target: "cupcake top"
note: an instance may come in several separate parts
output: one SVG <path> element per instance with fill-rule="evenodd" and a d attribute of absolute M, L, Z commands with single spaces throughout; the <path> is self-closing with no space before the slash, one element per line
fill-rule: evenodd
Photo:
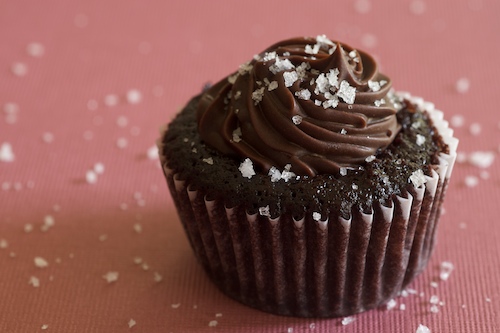
<path fill-rule="evenodd" d="M 377 71 L 377 64 L 371 56 L 347 45 L 332 41 L 323 35 L 315 38 L 295 38 L 276 43 L 240 67 L 238 71 L 214 85 L 201 96 L 197 109 L 198 131 L 203 141 L 223 154 L 235 156 L 257 168 L 262 172 L 272 174 L 276 170 L 285 170 L 294 175 L 313 176 L 320 174 L 345 173 L 347 169 L 358 169 L 393 141 L 400 128 L 396 116 L 397 110 L 401 108 L 391 89 L 391 79 Z M 246 172 L 244 162 L 242 172 Z"/>

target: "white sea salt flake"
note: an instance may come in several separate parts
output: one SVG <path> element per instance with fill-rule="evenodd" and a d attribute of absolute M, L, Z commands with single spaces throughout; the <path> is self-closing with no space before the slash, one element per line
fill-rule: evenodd
<path fill-rule="evenodd" d="M 374 105 L 377 107 L 379 107 L 384 104 L 386 103 L 384 99 L 379 99 L 381 100 L 376 100 L 374 101 Z"/>
<path fill-rule="evenodd" d="M 339 171 L 341 176 L 346 176 L 347 174 L 347 168 L 345 167 L 340 167 Z"/>
<path fill-rule="evenodd" d="M 267 52 L 265 53 L 263 58 L 262 59 L 263 62 L 267 62 L 267 61 L 276 59 L 278 56 L 276 52 L 274 51 L 270 52 Z"/>
<path fill-rule="evenodd" d="M 418 134 L 416 136 L 416 143 L 418 146 L 422 146 L 425 142 L 426 140 L 425 136 Z"/>
<path fill-rule="evenodd" d="M 28 71 L 28 68 L 26 64 L 21 62 L 16 62 L 11 65 L 11 72 L 15 75 L 19 77 L 22 77 L 26 75 Z"/>
<path fill-rule="evenodd" d="M 318 54 L 319 50 L 321 45 L 320 44 L 316 44 L 313 46 L 309 45 L 306 45 L 304 51 L 308 54 Z"/>
<path fill-rule="evenodd" d="M 259 207 L 259 214 L 262 216 L 270 217 L 270 209 L 268 204 L 267 206 L 263 207 Z"/>
<path fill-rule="evenodd" d="M 0 239 L 0 249 L 6 249 L 8 247 L 8 243 L 7 240 L 3 239 Z"/>
<path fill-rule="evenodd" d="M 218 325 L 218 324 L 217 320 L 213 320 L 209 322 L 208 326 L 210 327 L 214 327 Z"/>
<path fill-rule="evenodd" d="M 452 271 L 454 270 L 454 266 L 451 262 L 447 261 L 443 261 L 440 265 L 440 272 L 439 276 L 442 281 L 444 281 L 448 280 L 449 276 L 450 276 Z"/>
<path fill-rule="evenodd" d="M 142 233 L 142 225 L 138 223 L 137 223 L 133 225 L 133 228 L 136 233 Z"/>
<path fill-rule="evenodd" d="M 356 320 L 357 319 L 353 316 L 348 316 L 350 317 L 344 317 L 341 322 L 343 326 L 349 325 L 350 324 Z"/>
<path fill-rule="evenodd" d="M 103 277 L 108 283 L 112 283 L 117 281 L 119 276 L 119 273 L 115 271 L 110 271 L 103 275 Z"/>
<path fill-rule="evenodd" d="M 242 132 L 240 127 L 237 127 L 232 133 L 232 138 L 233 142 L 237 143 L 241 141 Z"/>
<path fill-rule="evenodd" d="M 249 179 L 256 174 L 253 167 L 253 162 L 248 158 L 247 158 L 240 164 L 239 169 L 239 170 L 243 177 L 245 177 Z"/>
<path fill-rule="evenodd" d="M 406 310 L 406 305 L 404 304 L 400 304 L 399 309 L 399 310 L 403 311 Z"/>
<path fill-rule="evenodd" d="M 321 106 L 322 104 L 321 100 L 319 100 L 315 99 L 314 104 L 317 106 Z"/>
<path fill-rule="evenodd" d="M 437 313 L 439 312 L 439 308 L 438 305 L 432 305 L 430 308 L 430 312 L 433 313 Z"/>
<path fill-rule="evenodd" d="M 481 132 L 481 125 L 478 123 L 474 123 L 470 125 L 469 130 L 472 135 L 476 136 L 480 134 Z"/>
<path fill-rule="evenodd" d="M 369 89 L 373 91 L 374 92 L 375 92 L 379 91 L 381 87 L 379 82 L 377 81 L 368 80 L 368 85 Z"/>
<path fill-rule="evenodd" d="M 135 326 L 136 325 L 136 321 L 134 319 L 130 319 L 128 323 L 128 327 L 131 328 Z"/>
<path fill-rule="evenodd" d="M 324 109 L 330 108 L 334 108 L 338 106 L 339 100 L 338 100 L 335 95 L 335 98 L 329 99 L 323 102 L 322 105 Z"/>
<path fill-rule="evenodd" d="M 103 163 L 97 162 L 99 163 L 95 163 L 93 169 L 96 174 L 100 174 L 99 175 L 104 173 L 105 167 Z"/>
<path fill-rule="evenodd" d="M 343 80 L 340 84 L 340 86 L 336 94 L 339 98 L 341 98 L 348 104 L 353 104 L 355 100 L 356 87 L 351 87 L 347 81 Z"/>
<path fill-rule="evenodd" d="M 104 100 L 104 104 L 109 107 L 115 106 L 117 105 L 119 101 L 119 97 L 117 95 L 113 94 L 109 94 L 105 96 Z"/>
<path fill-rule="evenodd" d="M 487 168 L 491 166 L 494 162 L 495 156 L 494 152 L 488 151 L 477 151 L 469 154 L 467 158 L 469 163 L 477 167 L 483 168 Z"/>
<path fill-rule="evenodd" d="M 427 180 L 424 173 L 421 169 L 417 169 L 419 170 L 414 171 L 410 177 L 409 178 L 409 182 L 410 180 L 413 184 L 416 189 L 427 182 Z"/>
<path fill-rule="evenodd" d="M 208 163 L 206 164 L 213 165 L 214 163 L 214 161 L 212 157 L 207 157 L 209 158 L 203 158 L 203 162 Z"/>
<path fill-rule="evenodd" d="M 38 278 L 34 276 L 31 276 L 28 282 L 28 284 L 29 284 L 36 288 L 40 286 L 40 282 Z"/>
<path fill-rule="evenodd" d="M 439 303 L 439 299 L 437 295 L 432 295 L 429 302 L 431 303 L 429 304 L 433 304 L 435 305 Z"/>
<path fill-rule="evenodd" d="M 312 216 L 313 220 L 318 221 L 322 220 L 321 219 L 321 213 L 317 212 L 313 212 Z"/>
<path fill-rule="evenodd" d="M 41 327 L 42 330 L 44 330 L 48 329 L 48 325 L 47 324 L 43 324 Z"/>
<path fill-rule="evenodd" d="M 280 180 L 281 178 L 281 173 L 276 167 L 272 166 L 267 174 L 272 177 L 270 178 L 271 182 L 276 182 Z"/>
<path fill-rule="evenodd" d="M 386 305 L 387 310 L 390 310 L 394 309 L 397 305 L 397 301 L 395 299 L 391 299 Z"/>
<path fill-rule="evenodd" d="M 23 230 L 24 228 L 25 233 L 29 233 L 33 231 L 33 225 L 29 223 L 27 223 L 26 225 L 25 223 Z"/>
<path fill-rule="evenodd" d="M 163 280 L 163 276 L 157 272 L 154 272 L 154 278 L 153 278 L 155 282 L 161 282 Z"/>
<path fill-rule="evenodd" d="M 361 38 L 361 44 L 366 48 L 374 48 L 377 44 L 378 43 L 377 38 L 376 36 L 370 33 L 365 33 Z"/>
<path fill-rule="evenodd" d="M 420 0 L 413 0 L 410 4 L 410 9 L 411 13 L 416 14 L 414 15 L 419 15 L 423 14 L 426 10 L 426 4 L 424 1 Z"/>
<path fill-rule="evenodd" d="M 286 88 L 287 87 L 291 87 L 298 79 L 298 75 L 296 71 L 290 71 L 292 72 L 287 72 L 283 73 L 283 76 Z"/>
<path fill-rule="evenodd" d="M 175 303 L 177 304 L 171 304 L 171 307 L 175 309 L 179 308 L 181 304 L 179 303 Z"/>
<path fill-rule="evenodd" d="M 257 105 L 262 99 L 264 95 L 265 87 L 261 87 L 261 88 L 255 90 L 252 94 L 252 99 L 254 100 L 254 104 Z"/>
<path fill-rule="evenodd" d="M 276 81 L 271 81 L 268 86 L 268 91 L 272 91 L 278 88 L 278 82 Z"/>
<path fill-rule="evenodd" d="M 465 177 L 464 182 L 466 186 L 471 188 L 477 186 L 479 183 L 479 179 L 475 176 L 469 175 Z"/>
<path fill-rule="evenodd" d="M 41 43 L 33 42 L 31 43 L 30 43 L 26 46 L 26 50 L 27 54 L 33 57 L 38 57 L 36 58 L 43 56 L 45 52 L 45 48 L 44 47 Z"/>
<path fill-rule="evenodd" d="M 371 155 L 367 157 L 366 156 L 365 161 L 369 163 L 370 162 L 371 162 L 376 159 L 376 156 L 375 155 Z"/>
<path fill-rule="evenodd" d="M 282 60 L 278 57 L 275 58 L 275 63 L 269 67 L 269 69 L 273 74 L 277 74 L 278 72 L 282 72 L 282 71 L 294 69 L 295 67 L 291 62 L 289 59 L 286 59 Z"/>
<path fill-rule="evenodd" d="M 310 91 L 306 89 L 301 89 L 303 90 L 297 91 L 295 93 L 295 97 L 296 95 L 299 99 L 308 100 L 309 100 L 311 96 L 311 92 Z"/>
<path fill-rule="evenodd" d="M 53 142 L 54 138 L 54 134 L 50 132 L 44 132 L 42 135 L 42 139 L 45 143 L 49 143 Z"/>
<path fill-rule="evenodd" d="M 12 162 L 15 160 L 15 156 L 13 152 L 11 144 L 7 142 L 4 142 L 0 147 L 0 162 Z"/>
<path fill-rule="evenodd" d="M 46 215 L 44 218 L 43 222 L 43 226 L 47 227 L 48 228 L 53 227 L 55 224 L 55 220 L 53 216 L 51 215 Z"/>
<path fill-rule="evenodd" d="M 142 94 L 139 90 L 135 89 L 132 89 L 128 91 L 126 95 L 127 102 L 131 104 L 137 104 L 141 102 L 142 98 Z"/>
<path fill-rule="evenodd" d="M 97 181 L 97 177 L 98 179 L 97 173 L 93 170 L 88 170 L 85 175 L 85 179 L 88 184 L 95 184 Z"/>
<path fill-rule="evenodd" d="M 431 330 L 426 326 L 422 324 L 419 324 L 419 325 L 415 333 L 431 333 Z"/>
<path fill-rule="evenodd" d="M 299 125 L 302 121 L 303 120 L 302 116 L 298 115 L 294 115 L 292 118 L 292 122 L 296 125 Z"/>
<path fill-rule="evenodd" d="M 40 257 L 35 257 L 34 259 L 34 263 L 36 267 L 40 268 L 44 268 L 48 267 L 49 264 L 48 263 L 44 258 Z"/>
<path fill-rule="evenodd" d="M 468 92 L 468 91 L 470 87 L 470 81 L 466 78 L 461 78 L 457 80 L 455 84 L 455 88 L 458 93 L 463 93 L 461 94 Z"/>
<path fill-rule="evenodd" d="M 341 135 L 346 135 L 347 133 L 347 129 L 346 131 L 343 127 L 340 132 Z"/>
<path fill-rule="evenodd" d="M 151 146 L 147 151 L 147 156 L 149 160 L 155 160 L 159 158 L 159 153 L 158 148 L 155 144 L 154 146 Z"/>
<path fill-rule="evenodd" d="M 281 179 L 282 179 L 286 182 L 287 182 L 291 179 L 297 176 L 296 175 L 296 174 L 290 171 L 291 167 L 291 164 L 286 164 L 288 165 L 285 165 L 284 169 L 281 173 Z"/>
<path fill-rule="evenodd" d="M 450 118 L 450 122 L 452 126 L 453 127 L 457 128 L 462 127 L 465 123 L 465 118 L 461 115 L 455 115 Z"/>
<path fill-rule="evenodd" d="M 438 288 L 438 283 L 434 281 L 431 281 L 430 284 L 430 286 L 434 288 Z"/>

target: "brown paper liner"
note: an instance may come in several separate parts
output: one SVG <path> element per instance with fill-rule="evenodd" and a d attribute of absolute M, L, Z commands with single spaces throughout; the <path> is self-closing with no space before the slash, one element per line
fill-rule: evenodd
<path fill-rule="evenodd" d="M 396 196 L 388 207 L 376 203 L 369 214 L 353 209 L 348 220 L 331 211 L 326 220 L 315 221 L 311 211 L 298 221 L 288 214 L 273 218 L 249 213 L 241 206 L 227 208 L 224 200 L 209 200 L 203 191 L 193 189 L 172 170 L 168 169 L 165 157 L 161 157 L 165 175 L 182 223 L 197 258 L 213 282 L 227 295 L 247 305 L 270 313 L 303 317 L 337 317 L 350 315 L 379 306 L 394 297 L 424 269 L 433 250 L 441 206 L 456 155 L 456 142 L 439 112 L 434 112 L 432 105 L 425 105 L 432 113 L 434 123 L 450 147 L 450 155 L 442 154 L 440 163 L 424 185 L 417 188 L 410 186 L 406 197 Z"/>

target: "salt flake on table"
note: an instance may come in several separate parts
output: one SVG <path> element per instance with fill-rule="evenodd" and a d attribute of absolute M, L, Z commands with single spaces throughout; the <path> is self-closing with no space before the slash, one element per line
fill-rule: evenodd
<path fill-rule="evenodd" d="M 348 316 L 350 317 L 344 317 L 341 322 L 343 326 L 349 325 L 350 324 L 356 320 L 357 319 L 353 316 Z"/>
<path fill-rule="evenodd" d="M 135 326 L 136 325 L 136 321 L 134 319 L 130 319 L 128 323 L 128 327 L 131 328 Z"/>
<path fill-rule="evenodd" d="M 465 124 L 465 118 L 461 115 L 455 115 L 451 117 L 450 120 L 451 125 L 456 128 L 461 127 Z"/>
<path fill-rule="evenodd" d="M 19 77 L 22 77 L 26 75 L 28 71 L 28 68 L 26 64 L 21 62 L 16 62 L 11 65 L 11 72 L 15 75 Z"/>
<path fill-rule="evenodd" d="M 426 326 L 422 324 L 419 324 L 419 325 L 415 333 L 431 333 L 431 330 Z"/>
<path fill-rule="evenodd" d="M 171 307 L 175 309 L 179 308 L 181 304 L 179 303 L 174 303 L 176 304 L 171 304 Z"/>
<path fill-rule="evenodd" d="M 397 305 L 397 301 L 395 299 L 391 299 L 386 305 L 387 310 L 391 310 L 395 308 Z"/>
<path fill-rule="evenodd" d="M 8 243 L 7 240 L 3 239 L 0 239 L 0 249 L 6 249 L 8 247 Z"/>
<path fill-rule="evenodd" d="M 210 327 L 214 327 L 218 325 L 218 324 L 217 320 L 213 320 L 209 322 L 208 326 Z"/>
<path fill-rule="evenodd" d="M 122 137 L 117 139 L 116 144 L 118 148 L 123 149 L 127 147 L 128 145 L 128 140 L 126 138 Z"/>
<path fill-rule="evenodd" d="M 474 123 L 470 125 L 469 130 L 470 133 L 475 136 L 479 135 L 481 132 L 481 125 L 478 123 Z"/>
<path fill-rule="evenodd" d="M 132 89 L 128 91 L 126 95 L 127 102 L 131 104 L 137 104 L 141 102 L 142 98 L 142 94 L 139 90 L 135 89 Z"/>
<path fill-rule="evenodd" d="M 104 104 L 109 107 L 115 106 L 117 105 L 119 101 L 119 97 L 117 95 L 113 94 L 109 94 L 105 96 L 104 100 Z"/>
<path fill-rule="evenodd" d="M 46 143 L 52 143 L 54 140 L 54 134 L 50 132 L 44 132 L 42 135 L 42 140 Z"/>
<path fill-rule="evenodd" d="M 487 168 L 491 166 L 494 161 L 495 155 L 493 152 L 489 151 L 478 151 L 471 153 L 468 155 L 468 159 L 469 163 L 477 167 L 483 168 Z"/>
<path fill-rule="evenodd" d="M 442 281 L 447 281 L 451 273 L 454 269 L 454 265 L 451 262 L 447 261 L 443 261 L 440 265 L 440 272 L 439 276 Z"/>
<path fill-rule="evenodd" d="M 48 325 L 47 324 L 43 324 L 41 327 L 42 330 L 44 330 L 48 329 Z"/>
<path fill-rule="evenodd" d="M 31 43 L 30 43 L 26 46 L 26 50 L 27 54 L 33 57 L 41 57 L 43 56 L 45 52 L 45 48 L 41 43 L 33 42 Z"/>
<path fill-rule="evenodd" d="M 468 175 L 470 176 L 466 176 L 464 182 L 466 186 L 471 188 L 477 186 L 479 184 L 479 180 L 476 176 Z"/>
<path fill-rule="evenodd" d="M 34 276 L 31 276 L 28 282 L 28 284 L 32 285 L 33 287 L 38 288 L 40 286 L 40 282 L 38 278 Z"/>
<path fill-rule="evenodd" d="M 103 277 L 108 283 L 112 283 L 117 281 L 119 276 L 119 273 L 115 271 L 110 271 L 103 275 Z"/>
<path fill-rule="evenodd" d="M 469 90 L 470 86 L 470 81 L 466 78 L 461 78 L 457 80 L 455 84 L 455 88 L 458 93 L 465 93 Z"/>
<path fill-rule="evenodd" d="M 88 184 L 95 184 L 97 181 L 97 173 L 93 170 L 89 170 L 86 172 L 85 179 Z"/>
<path fill-rule="evenodd" d="M 159 157 L 159 151 L 157 146 L 156 145 L 151 147 L 147 150 L 147 155 L 148 159 L 153 160 L 158 159 Z"/>
<path fill-rule="evenodd" d="M 41 257 L 35 257 L 34 259 L 34 263 L 36 267 L 41 268 L 45 268 L 49 266 L 48 262 L 43 258 Z"/>
<path fill-rule="evenodd" d="M 163 279 L 162 275 L 157 272 L 154 272 L 154 281 L 157 282 L 161 282 Z"/>
<path fill-rule="evenodd" d="M 15 156 L 13 152 L 11 144 L 7 142 L 4 142 L 0 147 L 0 162 L 12 162 L 15 160 Z"/>

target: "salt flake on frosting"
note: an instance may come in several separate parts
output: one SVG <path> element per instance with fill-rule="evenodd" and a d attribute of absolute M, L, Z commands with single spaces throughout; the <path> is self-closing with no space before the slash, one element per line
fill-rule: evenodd
<path fill-rule="evenodd" d="M 302 121 L 303 120 L 302 116 L 298 115 L 294 115 L 292 118 L 292 122 L 296 125 L 299 125 Z"/>
<path fill-rule="evenodd" d="M 298 75 L 296 71 L 290 71 L 292 72 L 287 72 L 283 73 L 283 77 L 285 82 L 285 86 L 287 87 L 291 87 L 298 79 Z"/>
<path fill-rule="evenodd" d="M 254 100 L 254 104 L 257 105 L 262 99 L 264 95 L 265 86 L 260 88 L 255 90 L 252 94 L 252 99 Z"/>
<path fill-rule="evenodd" d="M 308 100 L 309 100 L 311 96 L 311 92 L 310 91 L 306 89 L 302 89 L 302 90 L 295 92 L 295 97 L 296 95 L 299 99 Z"/>
<path fill-rule="evenodd" d="M 247 158 L 240 164 L 239 169 L 239 170 L 243 177 L 250 179 L 251 178 L 256 174 L 254 170 L 252 161 L 248 158 Z"/>
<path fill-rule="evenodd" d="M 347 104 L 353 104 L 355 99 L 356 92 L 356 88 L 355 87 L 351 87 L 347 81 L 343 80 L 340 85 L 338 92 L 337 90 L 337 95 L 338 97 L 343 99 Z"/>
<path fill-rule="evenodd" d="M 409 182 L 410 180 L 413 184 L 416 189 L 427 182 L 425 175 L 421 169 L 417 169 L 419 170 L 414 171 L 410 177 L 409 178 Z"/>

